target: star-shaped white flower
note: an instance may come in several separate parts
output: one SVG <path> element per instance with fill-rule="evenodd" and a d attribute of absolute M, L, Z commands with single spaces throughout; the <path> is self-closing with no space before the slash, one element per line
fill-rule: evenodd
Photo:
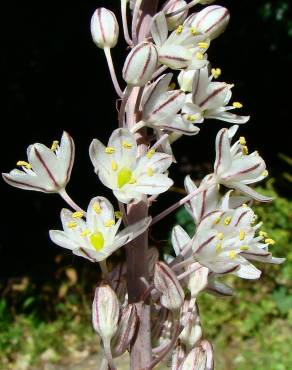
<path fill-rule="evenodd" d="M 228 112 L 237 108 L 241 108 L 242 104 L 238 102 L 234 102 L 233 105 L 228 105 L 232 96 L 231 89 L 233 85 L 228 84 L 224 82 L 212 82 L 212 74 L 209 78 L 208 68 L 206 67 L 195 71 L 191 75 L 190 72 L 183 72 L 186 79 L 192 78 L 192 93 L 187 95 L 186 103 L 182 109 L 182 117 L 186 122 L 199 123 L 203 122 L 206 119 L 213 119 L 222 120 L 227 122 L 240 124 L 245 123 L 249 120 L 250 116 L 241 116 Z M 182 87 L 189 84 L 186 84 L 181 74 L 179 81 Z"/>
<path fill-rule="evenodd" d="M 86 258 L 93 262 L 99 262 L 104 260 L 111 255 L 115 251 L 135 238 L 146 230 L 150 223 L 151 219 L 150 217 L 144 219 L 124 229 L 119 233 L 117 233 L 121 223 L 122 219 L 115 220 L 116 215 L 110 202 L 105 197 L 95 197 L 90 201 L 86 215 L 86 220 L 84 220 L 82 212 L 72 212 L 67 209 L 61 210 L 61 219 L 63 227 L 63 231 L 59 230 L 50 230 L 50 237 L 54 243 L 64 248 L 72 250 L 73 254 Z"/>
<path fill-rule="evenodd" d="M 14 169 L 9 173 L 2 173 L 3 178 L 9 185 L 26 190 L 33 190 L 48 193 L 54 193 L 61 192 L 66 186 L 70 178 L 72 167 L 74 162 L 75 148 L 73 140 L 68 133 L 64 132 L 59 146 L 58 141 L 54 141 L 51 149 L 42 144 L 38 143 L 28 146 L 27 153 L 28 161 L 18 161 L 17 164 L 23 170 Z"/>
<path fill-rule="evenodd" d="M 99 140 L 94 139 L 90 146 L 90 157 L 97 173 L 102 183 L 113 191 L 118 200 L 124 203 L 136 202 L 141 200 L 145 194 L 152 195 L 161 193 L 167 191 L 173 182 L 168 176 L 166 172 L 172 162 L 172 157 L 166 154 L 156 152 L 150 149 L 147 154 L 137 157 L 137 144 L 134 136 L 128 129 L 116 129 L 112 134 L 106 148 Z"/>
<path fill-rule="evenodd" d="M 229 130 L 224 128 L 219 131 L 216 138 L 216 158 L 214 166 L 214 172 L 218 183 L 222 184 L 229 188 L 236 189 L 254 199 L 265 202 L 270 201 L 271 199 L 260 194 L 247 185 L 258 182 L 267 177 L 266 165 L 262 157 L 256 151 L 248 155 L 248 149 L 246 145 L 246 141 L 244 137 L 240 137 L 238 141 L 231 145 L 231 140 L 235 134 L 239 126 L 232 126 Z"/>

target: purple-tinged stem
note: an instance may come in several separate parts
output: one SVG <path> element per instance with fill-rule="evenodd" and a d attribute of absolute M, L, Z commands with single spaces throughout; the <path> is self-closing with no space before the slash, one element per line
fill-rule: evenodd
<path fill-rule="evenodd" d="M 127 6 L 128 0 L 121 0 L 121 10 L 122 22 L 123 26 L 124 38 L 128 45 L 131 46 L 133 45 L 133 42 L 130 37 L 129 32 L 127 18 Z"/>
<path fill-rule="evenodd" d="M 65 189 L 63 189 L 59 191 L 59 194 L 68 205 L 73 209 L 78 212 L 82 212 L 84 215 L 85 217 L 86 213 L 81 207 L 80 207 L 76 204 L 68 194 Z"/>
<path fill-rule="evenodd" d="M 118 96 L 121 97 L 123 96 L 123 93 L 121 89 L 118 81 L 116 75 L 115 70 L 112 59 L 111 54 L 110 48 L 104 48 L 104 52 L 106 57 L 107 62 L 111 77 L 113 84 L 113 85 Z"/>

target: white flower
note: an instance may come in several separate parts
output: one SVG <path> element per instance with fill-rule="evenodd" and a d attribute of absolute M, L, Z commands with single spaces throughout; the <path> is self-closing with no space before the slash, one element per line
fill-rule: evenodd
<path fill-rule="evenodd" d="M 115 14 L 104 7 L 96 9 L 91 19 L 91 32 L 94 43 L 100 48 L 104 49 L 105 48 L 112 48 L 116 46 L 118 40 L 119 32 L 119 26 Z"/>
<path fill-rule="evenodd" d="M 216 138 L 216 158 L 214 166 L 214 172 L 217 178 L 217 182 L 231 188 L 236 189 L 254 199 L 265 202 L 270 201 L 271 199 L 260 194 L 247 185 L 258 182 L 267 177 L 268 174 L 265 163 L 262 157 L 256 151 L 248 155 L 248 149 L 246 145 L 246 141 L 244 137 L 242 137 L 231 146 L 231 140 L 235 134 L 239 126 L 234 126 L 229 129 L 224 128 L 219 131 Z"/>
<path fill-rule="evenodd" d="M 181 25 L 167 37 L 168 33 L 167 21 L 163 12 L 160 12 L 154 17 L 151 29 L 151 33 L 158 50 L 159 62 L 165 65 L 172 69 L 181 69 L 185 68 L 196 69 L 204 67 L 208 62 L 205 54 L 210 44 L 209 39 L 204 35 L 198 35 L 196 30 L 191 26 L 186 25 L 186 26 Z"/>
<path fill-rule="evenodd" d="M 118 200 L 124 203 L 128 203 L 132 201 L 140 201 L 145 194 L 153 195 L 167 191 L 173 182 L 165 173 L 172 162 L 171 156 L 163 153 L 154 152 L 154 150 L 150 150 L 144 155 L 137 158 L 137 144 L 134 136 L 128 129 L 116 129 L 112 134 L 106 147 L 97 139 L 93 140 L 90 146 L 90 157 L 97 173 L 102 183 L 113 191 Z"/>
<path fill-rule="evenodd" d="M 54 243 L 64 248 L 72 250 L 74 254 L 88 259 L 93 262 L 98 262 L 102 261 L 108 257 L 119 248 L 134 239 L 146 230 L 149 225 L 151 219 L 148 217 L 124 229 L 119 233 L 117 233 L 122 220 L 121 217 L 115 222 L 115 213 L 112 205 L 105 197 L 95 197 L 90 201 L 86 215 L 86 222 L 82 217 L 82 212 L 72 212 L 67 209 L 61 210 L 61 219 L 63 227 L 63 231 L 59 230 L 50 230 L 50 237 Z"/>
<path fill-rule="evenodd" d="M 274 258 L 268 250 L 269 244 L 274 244 L 273 240 L 266 237 L 266 232 L 258 231 L 262 223 L 254 225 L 256 217 L 252 209 L 245 205 L 235 209 L 231 209 L 224 211 L 219 210 L 211 212 L 203 218 L 197 228 L 192 247 L 194 258 L 201 264 L 209 268 L 209 270 L 216 274 L 232 273 L 242 278 L 249 279 L 256 279 L 260 277 L 261 272 L 248 261 L 253 260 L 268 263 L 273 263 L 277 264 L 281 263 L 285 260 L 281 258 Z"/>
<path fill-rule="evenodd" d="M 209 78 L 207 66 L 204 68 L 200 69 L 193 72 L 193 76 L 190 74 L 181 75 L 179 80 L 183 89 L 188 90 L 190 86 L 189 80 L 192 76 L 192 94 L 187 95 L 186 103 L 182 109 L 183 118 L 186 122 L 199 123 L 203 122 L 206 119 L 215 119 L 233 123 L 245 123 L 249 120 L 249 116 L 241 116 L 227 112 L 237 108 L 241 108 L 242 104 L 238 102 L 234 102 L 233 105 L 227 105 L 232 97 L 231 89 L 232 85 L 222 82 L 212 82 L 212 76 Z"/>
<path fill-rule="evenodd" d="M 28 147 L 27 152 L 28 161 L 18 161 L 17 164 L 23 170 L 14 169 L 9 173 L 3 173 L 3 178 L 9 185 L 26 190 L 33 190 L 48 193 L 54 193 L 61 192 L 66 186 L 70 178 L 72 167 L 74 162 L 75 148 L 73 140 L 68 133 L 64 132 L 59 146 L 58 141 L 54 141 L 51 149 L 40 143 L 36 143 Z"/>

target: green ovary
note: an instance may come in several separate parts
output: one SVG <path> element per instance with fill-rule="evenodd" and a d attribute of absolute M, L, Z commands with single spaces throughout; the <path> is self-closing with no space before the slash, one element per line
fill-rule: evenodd
<path fill-rule="evenodd" d="M 118 188 L 122 188 L 123 186 L 131 181 L 132 177 L 132 171 L 124 167 L 118 172 L 117 177 L 117 182 Z"/>
<path fill-rule="evenodd" d="M 101 250 L 103 248 L 104 244 L 104 238 L 102 233 L 100 232 L 96 232 L 90 236 L 90 241 L 92 245 L 95 249 L 97 251 Z"/>

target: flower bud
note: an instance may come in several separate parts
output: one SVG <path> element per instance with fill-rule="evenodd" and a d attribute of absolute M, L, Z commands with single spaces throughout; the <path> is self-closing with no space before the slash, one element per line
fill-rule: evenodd
<path fill-rule="evenodd" d="M 115 292 L 118 298 L 121 303 L 124 303 L 127 290 L 126 276 L 127 268 L 126 263 L 119 262 L 113 269 L 110 273 L 109 276 L 109 280 L 112 288 Z"/>
<path fill-rule="evenodd" d="M 207 359 L 206 360 L 206 370 L 214 370 L 214 352 L 212 344 L 207 340 L 206 341 L 205 339 L 200 342 L 200 346 L 202 347 L 206 354 Z"/>
<path fill-rule="evenodd" d="M 206 366 L 207 357 L 206 353 L 202 347 L 200 346 L 199 346 L 191 350 L 185 359 L 180 369 L 181 370 L 205 370 Z"/>
<path fill-rule="evenodd" d="M 94 13 L 91 19 L 91 32 L 94 43 L 100 48 L 112 48 L 116 46 L 118 40 L 119 32 L 119 28 L 117 20 L 114 13 L 105 8 L 98 8 Z"/>
<path fill-rule="evenodd" d="M 92 307 L 92 321 L 94 330 L 99 334 L 102 339 L 104 343 L 109 343 L 112 338 L 116 332 L 118 327 L 119 311 L 119 302 L 115 293 L 110 286 L 102 282 L 96 289 Z"/>
<path fill-rule="evenodd" d="M 151 78 L 157 67 L 158 61 L 158 55 L 157 51 L 155 47 L 152 43 L 146 42 L 142 42 L 132 49 L 125 62 L 123 70 L 123 77 L 126 82 L 130 85 L 137 86 L 144 86 Z"/>
<path fill-rule="evenodd" d="M 197 296 L 199 292 L 206 288 L 208 281 L 208 279 L 209 269 L 205 267 L 200 267 L 200 268 L 190 275 L 189 281 L 188 284 L 188 288 L 190 291 L 193 298 Z"/>
<path fill-rule="evenodd" d="M 168 29 L 171 31 L 175 29 L 184 22 L 188 14 L 188 9 L 185 10 L 175 15 L 168 17 L 166 17 Z M 162 11 L 164 11 L 165 15 L 172 13 L 186 6 L 187 5 L 186 1 L 182 0 L 168 0 L 163 6 Z"/>
<path fill-rule="evenodd" d="M 193 81 L 196 70 L 183 70 L 179 73 L 178 77 L 178 81 L 180 88 L 183 92 L 191 92 L 192 90 Z"/>
<path fill-rule="evenodd" d="M 179 370 L 180 368 L 181 363 L 184 361 L 186 354 L 184 346 L 180 344 L 178 344 L 173 351 L 172 358 L 171 369 L 174 370 Z"/>
<path fill-rule="evenodd" d="M 113 357 L 118 357 L 122 355 L 126 351 L 129 346 L 132 339 L 133 338 L 139 321 L 135 305 L 129 304 L 123 311 L 119 322 L 118 329 L 112 341 Z"/>
<path fill-rule="evenodd" d="M 162 305 L 170 310 L 174 310 L 178 309 L 182 306 L 184 299 L 184 292 L 176 276 L 173 272 L 165 263 L 161 262 L 157 262 L 155 266 L 154 277 L 154 285 L 157 290 L 162 293 L 161 300 Z"/>
<path fill-rule="evenodd" d="M 184 328 L 179 337 L 181 342 L 190 348 L 193 348 L 196 344 L 202 337 L 202 329 L 200 323 L 200 319 L 196 305 L 189 313 L 189 308 L 193 300 L 189 301 L 191 302 L 185 301 L 181 314 L 181 324 Z"/>
<path fill-rule="evenodd" d="M 193 22 L 192 21 L 192 26 L 199 32 L 207 35 L 211 40 L 216 38 L 222 33 L 223 33 L 229 21 L 230 17 L 229 11 L 224 7 L 216 5 L 212 5 L 205 8 L 197 14 Z"/>

